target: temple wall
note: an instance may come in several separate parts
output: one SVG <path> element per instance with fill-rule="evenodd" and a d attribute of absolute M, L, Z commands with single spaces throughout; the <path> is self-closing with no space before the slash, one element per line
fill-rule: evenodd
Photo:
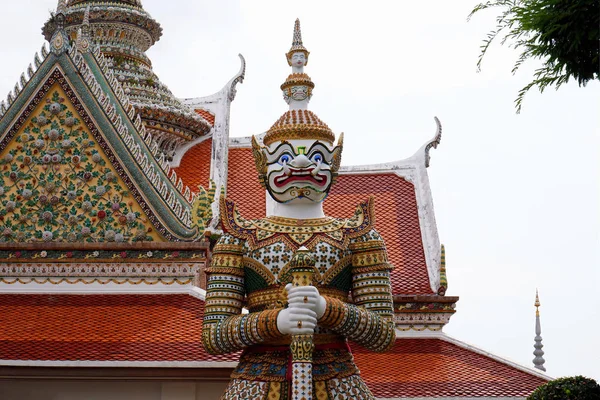
<path fill-rule="evenodd" d="M 223 381 L 179 382 L 134 381 L 129 382 L 123 381 L 73 381 L 25 380 L 0 380 L 0 399 L 5 400 L 139 400 L 218 400 L 226 387 L 227 382 Z"/>

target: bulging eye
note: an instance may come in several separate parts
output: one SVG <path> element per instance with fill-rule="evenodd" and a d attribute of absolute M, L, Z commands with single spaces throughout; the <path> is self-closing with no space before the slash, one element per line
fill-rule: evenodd
<path fill-rule="evenodd" d="M 323 161 L 323 156 L 319 153 L 317 153 L 313 155 L 311 159 L 312 159 L 313 162 L 318 163 Z"/>
<path fill-rule="evenodd" d="M 286 164 L 290 162 L 291 158 L 288 154 L 285 154 L 281 155 L 278 161 L 279 164 Z"/>

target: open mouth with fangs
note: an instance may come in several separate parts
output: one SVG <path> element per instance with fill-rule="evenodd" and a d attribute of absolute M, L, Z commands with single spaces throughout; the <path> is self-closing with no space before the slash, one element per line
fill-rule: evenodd
<path fill-rule="evenodd" d="M 313 175 L 315 168 L 305 169 L 299 169 L 289 168 L 289 175 L 284 174 L 275 178 L 274 181 L 275 186 L 282 187 L 290 183 L 299 181 L 315 183 L 319 186 L 323 186 L 326 182 L 327 178 L 326 176 L 318 173 Z"/>

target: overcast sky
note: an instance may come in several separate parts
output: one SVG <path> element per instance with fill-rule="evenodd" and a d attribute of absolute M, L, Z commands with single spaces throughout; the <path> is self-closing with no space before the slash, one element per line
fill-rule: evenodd
<path fill-rule="evenodd" d="M 433 151 L 429 171 L 440 238 L 447 248 L 448 294 L 460 296 L 456 311 L 445 331 L 457 338 L 528 366 L 532 366 L 535 311 L 533 306 L 536 286 L 540 291 L 543 341 L 548 374 L 555 377 L 582 374 L 600 380 L 599 348 L 600 314 L 599 177 L 600 121 L 600 84 L 596 81 L 581 89 L 573 82 L 557 91 L 550 89 L 541 95 L 534 90 L 526 96 L 522 113 L 516 116 L 513 102 L 519 89 L 526 84 L 538 63 L 527 63 L 515 77 L 509 72 L 517 55 L 511 48 L 492 47 L 480 73 L 475 72 L 481 38 L 494 26 L 494 12 L 478 16 L 467 24 L 466 17 L 477 0 L 404 2 L 398 1 L 328 1 L 144 0 L 144 7 L 164 26 L 164 37 L 148 52 L 158 76 L 179 97 L 199 97 L 217 92 L 239 69 L 237 54 L 242 52 L 248 63 L 246 79 L 232 107 L 231 136 L 244 136 L 264 132 L 287 108 L 278 88 L 290 71 L 284 56 L 291 44 L 294 19 L 301 18 L 305 46 L 312 52 L 306 71 L 316 84 L 310 108 L 337 133 L 345 132 L 344 165 L 353 165 L 393 161 L 409 157 L 436 132 L 433 117 L 438 115 L 445 129 L 441 145 Z M 3 47 L 0 80 L 0 94 L 9 92 L 43 43 L 40 28 L 56 5 L 56 0 L 3 1 L 0 26 Z"/>

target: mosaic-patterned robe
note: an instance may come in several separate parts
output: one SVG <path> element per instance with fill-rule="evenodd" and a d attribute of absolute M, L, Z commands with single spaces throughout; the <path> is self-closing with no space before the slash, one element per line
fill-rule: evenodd
<path fill-rule="evenodd" d="M 215 247 L 211 265 L 207 270 L 207 293 L 203 332 L 203 342 L 208 351 L 215 354 L 244 350 L 223 399 L 289 399 L 289 383 L 291 378 L 290 337 L 280 333 L 277 328 L 277 314 L 286 305 L 285 284 L 279 278 L 285 276 L 288 263 L 297 249 L 303 245 L 311 250 L 316 259 L 315 285 L 327 300 L 327 308 L 316 329 L 314 339 L 316 347 L 313 357 L 313 395 L 315 399 L 373 399 L 372 394 L 360 377 L 346 340 L 352 340 L 374 351 L 384 351 L 392 345 L 395 339 L 390 281 L 390 272 L 393 268 L 388 262 L 383 240 L 374 229 L 373 200 L 360 204 L 352 219 L 321 218 L 301 220 L 273 217 L 256 220 L 243 220 L 232 202 L 223 199 L 221 206 L 221 218 L 225 233 Z M 242 307 L 248 308 L 249 314 L 242 314 Z"/>

